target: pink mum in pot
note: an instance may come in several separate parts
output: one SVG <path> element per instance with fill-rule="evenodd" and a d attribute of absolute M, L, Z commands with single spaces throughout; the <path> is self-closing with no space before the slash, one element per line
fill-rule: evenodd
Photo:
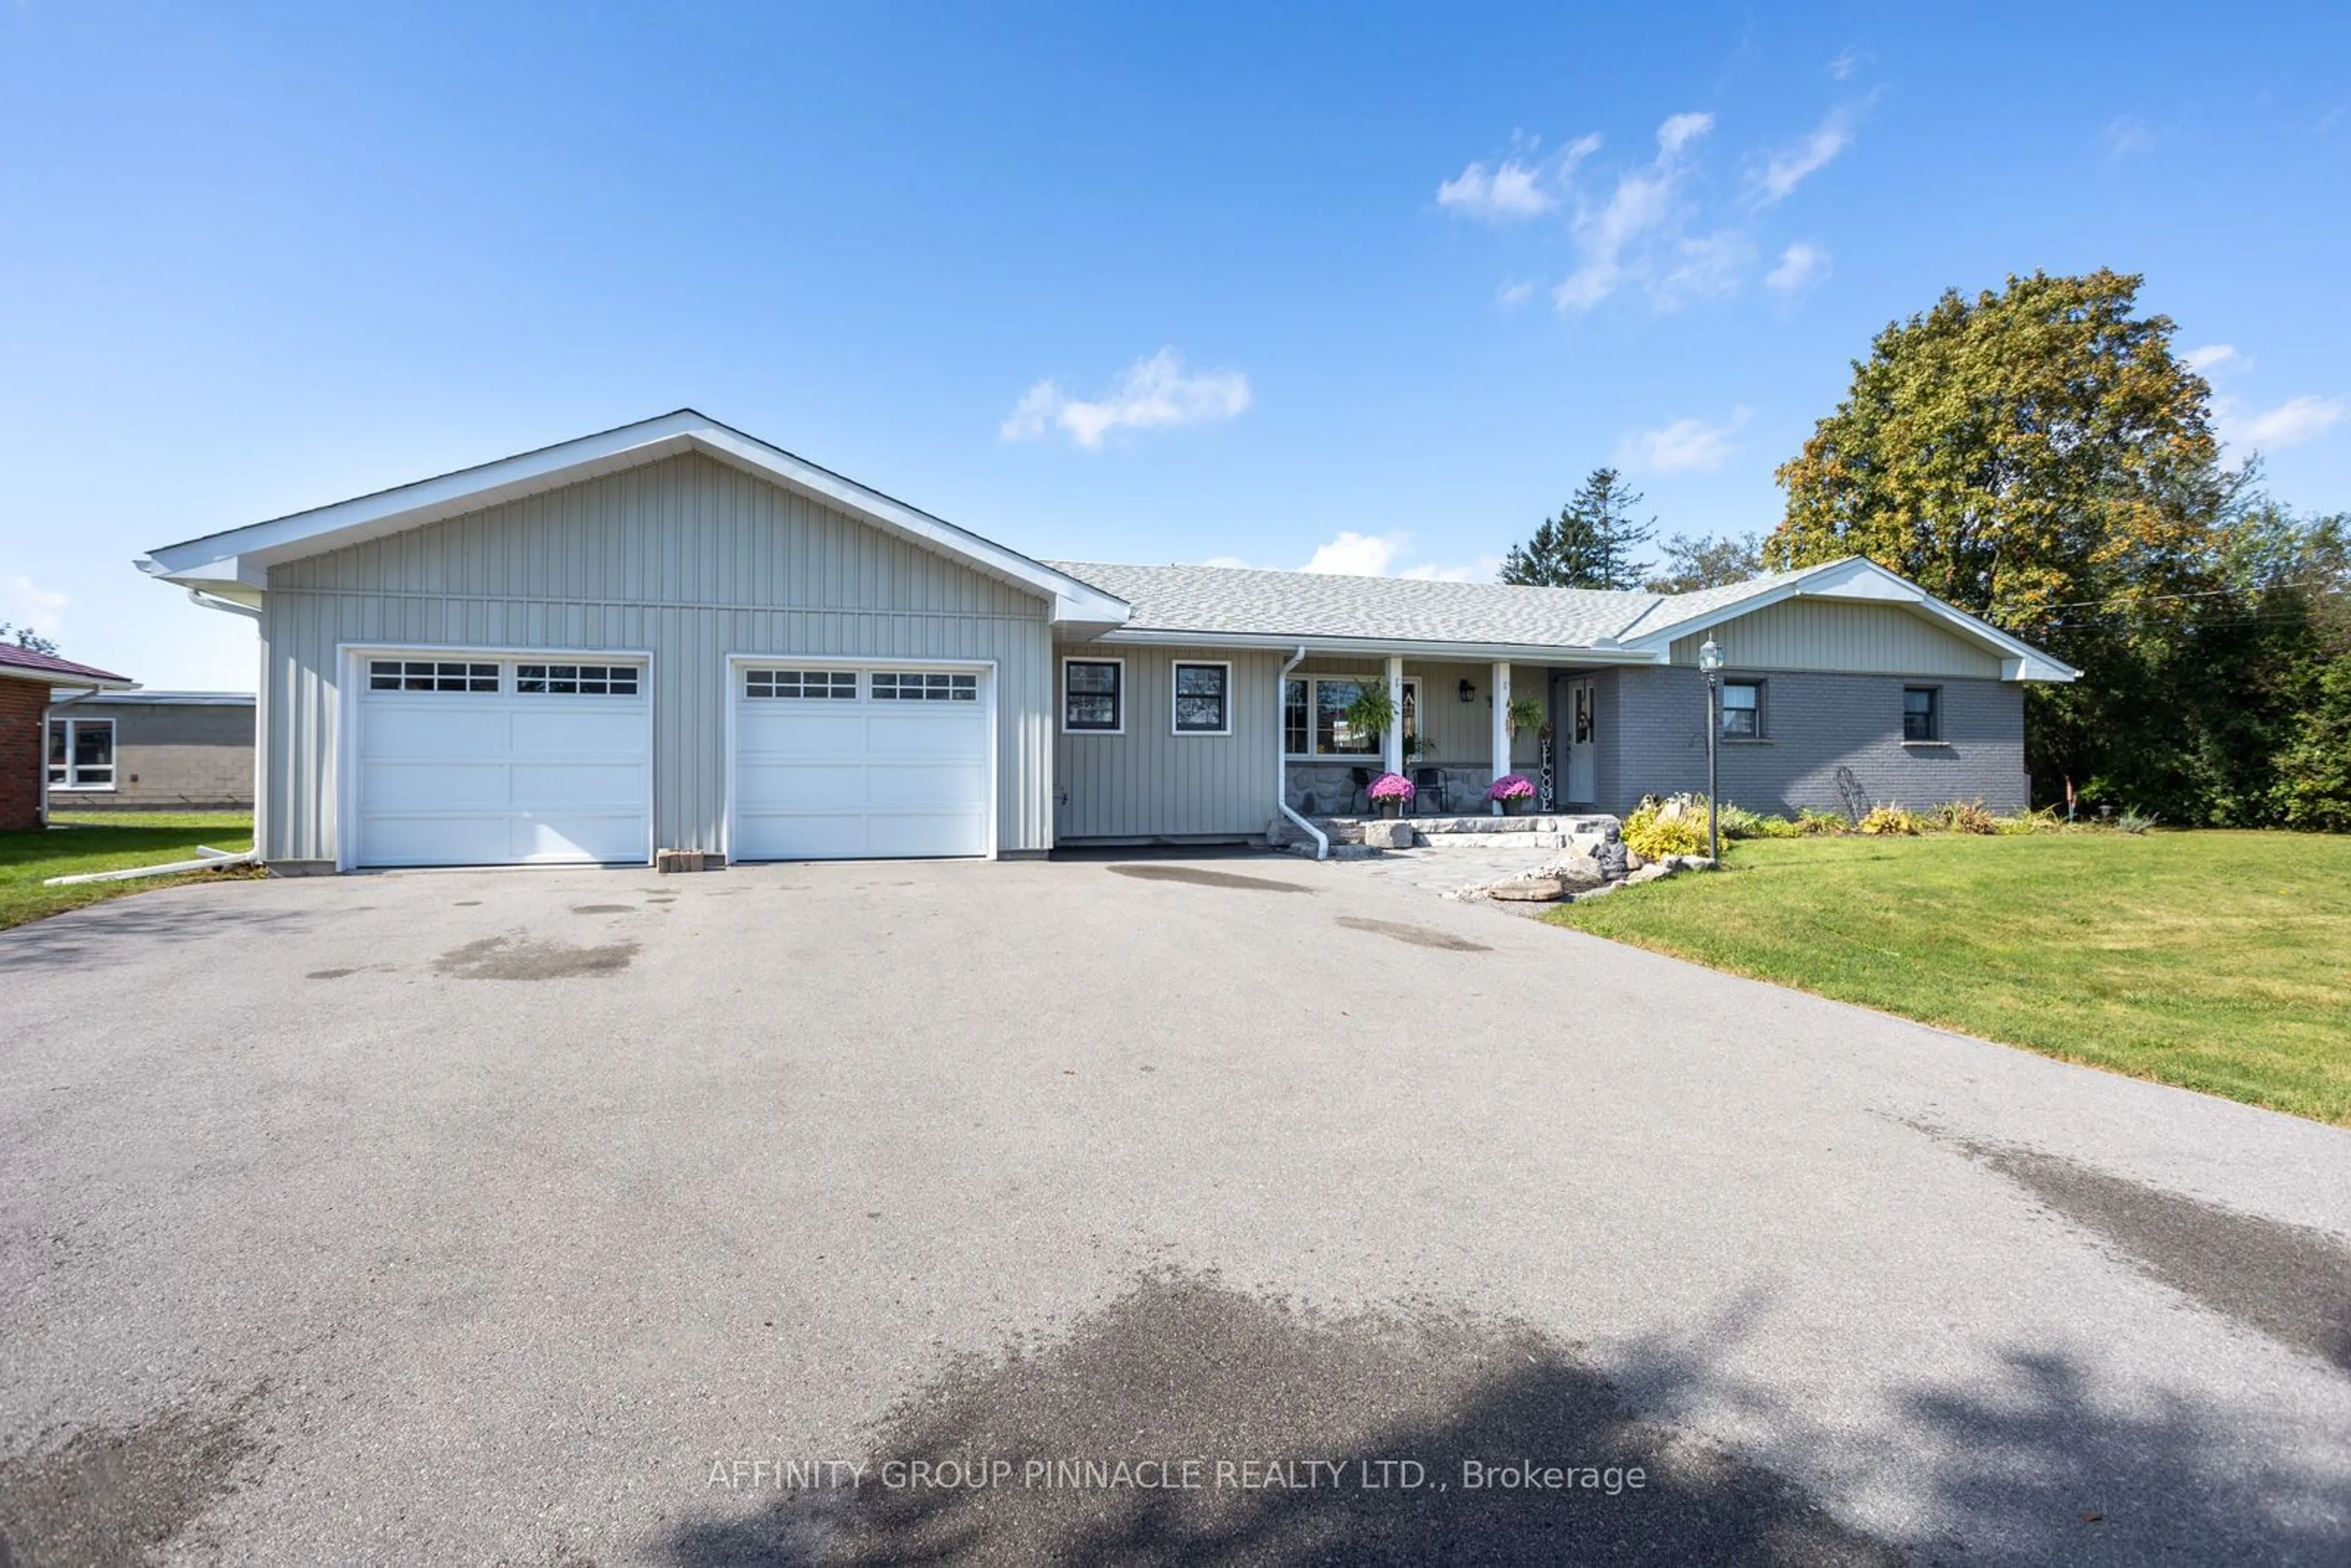
<path fill-rule="evenodd" d="M 1528 800 L 1534 797 L 1536 790 L 1534 784 L 1523 775 L 1507 774 L 1494 780 L 1487 793 L 1490 800 Z"/>
<path fill-rule="evenodd" d="M 1370 799 L 1376 801 L 1393 800 L 1410 801 L 1416 794 L 1415 787 L 1410 780 L 1397 773 L 1384 773 L 1370 785 L 1367 792 Z"/>

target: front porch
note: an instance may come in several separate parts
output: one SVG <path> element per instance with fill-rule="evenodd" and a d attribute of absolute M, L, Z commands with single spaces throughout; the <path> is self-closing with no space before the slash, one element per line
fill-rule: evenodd
<path fill-rule="evenodd" d="M 1287 673 L 1283 688 L 1283 796 L 1289 809 L 1311 819 L 1343 821 L 1376 814 L 1368 789 L 1382 773 L 1399 773 L 1415 785 L 1414 816 L 1483 821 L 1491 820 L 1490 785 L 1506 773 L 1526 778 L 1536 789 L 1525 810 L 1553 816 L 1590 811 L 1596 802 L 1590 683 L 1592 669 L 1539 664 L 1316 655 Z M 1386 685 L 1392 710 L 1402 716 L 1387 734 L 1360 732 L 1348 722 L 1347 706 L 1366 686 Z"/>

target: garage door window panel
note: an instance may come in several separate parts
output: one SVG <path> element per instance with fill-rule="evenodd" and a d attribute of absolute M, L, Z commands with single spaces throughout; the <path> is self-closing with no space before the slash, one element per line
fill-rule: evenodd
<path fill-rule="evenodd" d="M 370 662 L 370 690 L 381 692 L 390 691 L 496 694 L 501 690 L 500 665 L 495 663 L 420 660 L 374 660 Z"/>
<path fill-rule="evenodd" d="M 935 672 L 881 672 L 872 674 L 872 697 L 877 701 L 977 702 L 977 678 L 976 674 Z"/>
<path fill-rule="evenodd" d="M 766 700 L 803 701 L 854 701 L 858 695 L 858 674 L 852 671 L 784 669 L 755 669 L 745 672 L 745 696 Z"/>
<path fill-rule="evenodd" d="M 521 695 L 565 695 L 637 696 L 639 674 L 635 666 L 587 664 L 523 664 L 517 666 L 517 692 Z"/>

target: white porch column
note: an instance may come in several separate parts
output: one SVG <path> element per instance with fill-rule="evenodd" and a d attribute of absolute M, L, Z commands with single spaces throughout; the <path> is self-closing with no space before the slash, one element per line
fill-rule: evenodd
<path fill-rule="evenodd" d="M 1497 779 L 1510 771 L 1511 737 L 1509 720 L 1509 708 L 1511 701 L 1510 665 L 1506 660 L 1493 664 L 1490 683 L 1492 704 L 1490 737 L 1492 777 Z M 1501 811 L 1500 802 L 1496 801 L 1491 808 L 1497 815 Z"/>
<path fill-rule="evenodd" d="M 1401 774 L 1404 767 L 1403 744 L 1404 661 L 1401 656 L 1389 656 L 1385 664 L 1385 676 L 1390 706 L 1395 717 L 1383 737 L 1383 769 L 1387 772 Z"/>

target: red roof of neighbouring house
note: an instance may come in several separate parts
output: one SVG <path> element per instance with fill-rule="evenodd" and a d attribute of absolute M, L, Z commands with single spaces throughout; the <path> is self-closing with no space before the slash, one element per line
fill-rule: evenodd
<path fill-rule="evenodd" d="M 53 686 L 128 687 L 136 684 L 128 677 L 14 645 L 0 643 L 0 677 L 13 677 L 42 682 Z"/>

